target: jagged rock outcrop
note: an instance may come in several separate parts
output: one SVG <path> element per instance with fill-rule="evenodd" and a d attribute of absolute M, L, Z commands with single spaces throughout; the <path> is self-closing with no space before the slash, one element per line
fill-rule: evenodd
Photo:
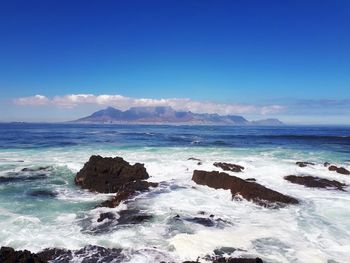
<path fill-rule="evenodd" d="M 346 185 L 335 180 L 330 180 L 322 178 L 310 176 L 303 176 L 289 175 L 284 177 L 284 179 L 292 183 L 297 184 L 303 185 L 307 187 L 316 188 L 331 188 L 339 190 L 345 190 L 343 189 Z"/>
<path fill-rule="evenodd" d="M 17 250 L 17 251 L 10 247 L 1 247 L 0 250 L 0 262 L 3 263 L 47 263 L 47 260 L 42 259 L 37 255 L 27 250 Z"/>
<path fill-rule="evenodd" d="M 112 157 L 91 156 L 89 160 L 77 174 L 75 178 L 75 183 L 85 189 L 102 193 L 118 193 L 114 197 L 101 203 L 99 206 L 108 207 L 112 208 L 118 206 L 123 201 L 132 197 L 138 193 L 146 191 L 151 187 L 157 187 L 157 183 L 148 182 L 143 180 L 150 178 L 143 164 L 138 163 L 131 165 L 121 157 L 110 158 Z"/>
<path fill-rule="evenodd" d="M 340 174 L 346 175 L 350 175 L 350 171 L 343 167 L 338 167 L 334 165 L 332 165 L 328 167 L 329 171 L 334 171 Z"/>
<path fill-rule="evenodd" d="M 120 263 L 125 261 L 125 257 L 122 252 L 122 249 L 114 248 L 106 248 L 98 246 L 93 245 L 89 245 L 77 250 L 68 250 L 64 249 L 50 248 L 46 249 L 36 254 L 45 262 L 53 260 L 53 262 L 68 263 L 74 259 L 74 262 L 95 263 L 97 262 L 102 263 L 107 263 L 111 262 Z"/>
<path fill-rule="evenodd" d="M 118 192 L 121 187 L 126 184 L 134 181 L 148 179 L 149 176 L 143 164 L 138 163 L 131 165 L 121 157 L 116 157 L 114 158 L 97 156 L 93 155 L 80 171 L 77 174 L 75 178 L 75 183 L 85 189 L 102 193 L 114 193 Z"/>
<path fill-rule="evenodd" d="M 298 200 L 292 197 L 285 195 L 254 182 L 250 182 L 237 177 L 226 174 L 226 173 L 214 171 L 210 172 L 206 171 L 195 170 L 193 174 L 192 180 L 200 185 L 205 185 L 217 189 L 226 189 L 231 191 L 233 197 L 241 196 L 247 200 L 252 201 L 260 205 L 270 207 L 279 206 L 283 206 L 289 204 L 299 204 Z"/>
<path fill-rule="evenodd" d="M 242 172 L 245 168 L 242 166 L 235 164 L 228 163 L 222 162 L 215 162 L 213 165 L 222 169 L 225 171 L 240 172 Z"/>

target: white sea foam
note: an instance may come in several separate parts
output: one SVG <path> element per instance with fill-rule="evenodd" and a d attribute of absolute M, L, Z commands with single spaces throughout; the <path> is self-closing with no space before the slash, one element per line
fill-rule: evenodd
<path fill-rule="evenodd" d="M 267 262 L 326 262 L 331 259 L 339 263 L 350 257 L 350 202 L 349 187 L 347 192 L 319 189 L 312 189 L 284 181 L 283 176 L 291 174 L 306 174 L 339 181 L 350 185 L 350 177 L 329 171 L 322 164 L 329 156 L 319 153 L 309 153 L 280 149 L 273 151 L 217 148 L 154 148 L 150 147 L 126 149 L 114 148 L 72 148 L 68 150 L 56 149 L 0 152 L 0 159 L 24 160 L 24 163 L 16 163 L 14 170 L 19 171 L 26 166 L 41 166 L 52 165 L 55 169 L 45 182 L 35 181 L 58 192 L 58 196 L 47 204 L 43 213 L 43 202 L 37 200 L 30 206 L 17 198 L 12 206 L 7 198 L 12 197 L 11 192 L 2 192 L 0 203 L 1 214 L 0 227 L 0 244 L 35 251 L 48 247 L 65 247 L 71 249 L 77 249 L 87 245 L 98 245 L 111 248 L 115 247 L 130 250 L 130 262 L 151 262 L 157 259 L 170 259 L 178 261 L 189 259 L 194 260 L 199 256 L 211 254 L 216 247 L 228 246 L 242 250 L 234 252 L 235 256 L 259 256 Z M 100 213 L 111 211 L 117 214 L 122 209 L 129 208 L 127 203 L 115 209 L 93 208 L 99 203 L 111 195 L 94 194 L 74 187 L 74 175 L 89 158 L 91 154 L 99 154 L 103 156 L 121 156 L 131 163 L 143 162 L 150 175 L 150 181 L 162 182 L 161 187 L 149 193 L 145 193 L 136 198 L 134 205 L 143 211 L 155 215 L 151 221 L 138 225 L 120 227 L 114 232 L 93 235 L 83 231 L 84 219 L 91 218 L 93 226 L 98 226 L 97 219 Z M 260 183 L 270 188 L 300 199 L 302 204 L 281 209 L 269 209 L 260 207 L 248 201 L 232 201 L 230 192 L 197 185 L 190 180 L 194 169 L 222 171 L 212 164 L 217 161 L 236 163 L 245 167 L 244 173 L 230 174 L 244 178 L 254 178 Z M 177 215 L 181 217 L 207 217 L 211 214 L 215 215 L 215 219 L 221 218 L 225 222 L 223 228 L 209 227 L 185 221 L 180 225 L 173 224 L 172 218 Z M 295 161 L 309 160 L 318 164 L 302 168 L 296 166 Z M 187 160 L 191 157 L 199 158 L 203 164 L 197 165 L 198 161 Z M 336 163 L 349 169 L 349 163 Z M 62 180 L 61 184 L 54 184 L 55 179 Z M 6 184 L 1 191 L 9 191 Z M 3 176 L 12 169 L 1 172 Z M 15 187 L 12 191 L 21 191 Z"/>

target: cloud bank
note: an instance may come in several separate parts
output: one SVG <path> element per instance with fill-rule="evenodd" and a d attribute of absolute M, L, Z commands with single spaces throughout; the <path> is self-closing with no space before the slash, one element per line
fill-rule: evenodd
<path fill-rule="evenodd" d="M 67 108 L 73 108 L 82 105 L 91 105 L 112 106 L 122 110 L 130 109 L 130 107 L 145 106 L 171 106 L 176 110 L 187 111 L 191 111 L 195 113 L 217 113 L 222 115 L 231 114 L 259 114 L 263 115 L 281 112 L 285 108 L 280 105 L 262 105 L 240 104 L 217 103 L 205 101 L 196 101 L 191 99 L 185 98 L 152 99 L 150 98 L 135 98 L 118 95 L 105 95 L 83 94 L 68 94 L 70 95 L 58 96 L 50 98 L 42 95 L 38 95 L 18 98 L 14 100 L 14 104 L 25 106 L 38 106 L 49 105 Z"/>

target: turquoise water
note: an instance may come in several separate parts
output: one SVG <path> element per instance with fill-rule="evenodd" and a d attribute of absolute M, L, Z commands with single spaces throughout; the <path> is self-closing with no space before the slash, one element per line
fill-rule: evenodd
<path fill-rule="evenodd" d="M 210 254 L 216 248 L 223 246 L 239 248 L 233 256 L 258 256 L 269 262 L 346 262 L 350 255 L 350 202 L 349 187 L 346 192 L 321 189 L 311 189 L 284 181 L 283 176 L 291 174 L 306 174 L 339 181 L 350 185 L 350 177 L 328 171 L 322 164 L 327 161 L 350 169 L 350 127 L 224 127 L 154 126 L 19 124 L 0 124 L 0 244 L 20 249 L 28 249 L 36 252 L 48 247 L 58 247 L 74 249 L 90 244 L 111 247 L 123 248 L 130 262 L 155 262 L 162 260 L 179 262 Z M 114 209 L 94 208 L 109 195 L 91 193 L 74 186 L 74 176 L 93 153 L 105 156 L 120 156 L 132 163 L 139 162 L 144 163 L 152 182 L 163 182 L 159 188 L 140 195 L 133 201 Z M 242 165 L 247 169 L 238 176 L 242 178 L 256 178 L 257 182 L 275 190 L 298 198 L 302 204 L 275 210 L 263 208 L 246 201 L 232 201 L 230 192 L 197 185 L 190 180 L 194 169 L 221 170 L 212 164 L 218 161 L 226 161 Z M 153 215 L 153 220 L 142 224 L 117 226 L 100 233 L 93 230 L 100 226 L 96 221 L 101 212 L 111 211 L 117 215 L 120 210 L 135 207 Z M 219 227 L 209 227 L 188 222 L 178 226 L 171 219 L 176 215 L 195 218 L 200 211 L 208 215 L 213 214 L 227 223 Z M 296 161 L 314 161 L 316 166 L 301 168 L 295 165 Z M 197 162 L 187 159 L 191 157 L 202 159 L 202 165 L 198 167 Z M 34 171 L 39 167 L 48 167 L 43 170 Z M 32 171 L 21 171 L 29 167 Z"/>

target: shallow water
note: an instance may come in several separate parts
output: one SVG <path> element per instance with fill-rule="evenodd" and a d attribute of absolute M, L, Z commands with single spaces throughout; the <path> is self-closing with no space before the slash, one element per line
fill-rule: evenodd
<path fill-rule="evenodd" d="M 202 126 L 147 126 L 44 124 L 0 124 L 0 245 L 29 250 L 36 252 L 48 247 L 57 247 L 77 249 L 89 244 L 112 248 L 123 248 L 128 262 L 157 262 L 162 260 L 179 262 L 211 254 L 215 249 L 223 246 L 237 248 L 232 256 L 259 256 L 266 262 L 346 262 L 350 256 L 350 187 L 345 192 L 322 189 L 312 189 L 284 181 L 283 176 L 291 174 L 306 174 L 339 181 L 350 185 L 350 177 L 329 171 L 322 164 L 327 161 L 350 169 L 350 127 L 224 127 Z M 162 182 L 160 187 L 138 196 L 133 201 L 113 209 L 95 207 L 109 195 L 89 193 L 74 186 L 74 176 L 93 153 L 105 156 L 120 156 L 132 163 L 143 162 L 150 176 L 149 181 Z M 212 164 L 218 160 L 239 164 L 246 168 L 244 172 L 236 175 L 242 178 L 255 178 L 257 182 L 270 188 L 299 199 L 301 204 L 280 209 L 271 209 L 260 207 L 248 201 L 232 201 L 230 192 L 197 185 L 190 180 L 194 169 L 221 171 Z M 152 219 L 141 224 L 109 226 L 105 232 L 94 231 L 102 226 L 96 220 L 101 212 L 113 211 L 118 218 L 118 211 L 135 208 L 152 215 Z M 173 220 L 178 214 L 182 219 L 208 216 L 214 214 L 214 226 L 204 226 L 188 220 Z M 315 166 L 300 168 L 294 162 L 303 160 L 315 162 Z M 38 171 L 20 171 L 24 168 L 34 168 L 49 167 Z M 202 165 L 198 166 L 197 161 L 188 160 L 191 156 L 202 160 Z M 37 190 L 46 190 L 39 194 Z"/>

